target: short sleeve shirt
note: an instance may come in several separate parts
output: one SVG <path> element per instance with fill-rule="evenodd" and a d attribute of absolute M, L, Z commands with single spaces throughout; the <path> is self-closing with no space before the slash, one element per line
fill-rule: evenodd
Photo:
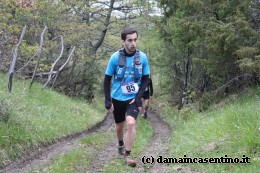
<path fill-rule="evenodd" d="M 124 79 L 120 81 L 116 79 L 115 78 L 116 69 L 118 65 L 118 61 L 120 52 L 118 51 L 111 56 L 107 66 L 105 74 L 109 76 L 114 76 L 113 79 L 112 83 L 111 96 L 112 98 L 120 101 L 124 101 L 129 100 L 135 98 L 135 95 L 137 94 L 127 94 L 127 95 L 123 93 L 121 86 L 123 82 L 133 82 L 134 80 L 134 55 L 130 57 L 127 56 L 126 59 L 126 67 L 124 77 Z M 144 52 L 139 51 L 141 64 L 142 64 L 142 75 L 149 75 L 150 73 L 149 65 L 147 56 L 143 53 Z M 141 83 L 139 80 L 138 83 L 139 88 Z"/>

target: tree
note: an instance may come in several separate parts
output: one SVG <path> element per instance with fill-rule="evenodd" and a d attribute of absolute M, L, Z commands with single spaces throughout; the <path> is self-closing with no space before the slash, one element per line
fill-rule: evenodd
<path fill-rule="evenodd" d="M 257 22 L 257 16 L 259 16 L 259 1 L 251 1 L 243 0 L 237 1 L 233 0 L 227 1 L 186 0 L 177 0 L 171 1 L 159 0 L 161 6 L 164 10 L 164 17 L 159 26 L 161 33 L 161 38 L 163 38 L 168 47 L 172 46 L 176 53 L 167 57 L 172 59 L 172 66 L 179 69 L 180 73 L 176 77 L 176 83 L 178 79 L 185 80 L 187 75 L 182 65 L 176 66 L 178 64 L 184 64 L 186 57 L 189 57 L 192 63 L 192 75 L 188 80 L 189 88 L 198 93 L 202 93 L 206 91 L 214 91 L 224 85 L 225 92 L 229 89 L 233 90 L 246 84 L 252 79 L 256 79 L 259 74 L 259 33 L 259 19 Z M 187 92 L 187 88 L 179 82 L 179 88 L 175 88 L 171 87 L 175 93 Z M 168 68 L 168 73 L 174 73 L 175 69 Z M 237 77 L 239 80 L 232 80 Z"/>
<path fill-rule="evenodd" d="M 138 14 L 136 11 L 141 8 L 137 7 L 134 2 L 132 3 L 113 0 L 101 1 L 96 0 L 84 1 L 73 0 L 71 1 L 56 1 L 24 0 L 19 0 L 9 1 L 5 0 L 0 2 L 0 7 L 1 13 L 6 15 L 0 15 L 0 29 L 2 36 L 0 39 L 0 54 L 2 57 L 0 63 L 0 69 L 5 72 L 11 63 L 9 61 L 12 48 L 17 42 L 23 26 L 27 25 L 27 31 L 21 44 L 16 66 L 16 73 L 20 73 L 22 77 L 29 78 L 33 75 L 37 77 L 39 82 L 46 83 L 48 76 L 46 72 L 50 71 L 54 63 L 56 63 L 53 71 L 59 69 L 66 60 L 72 48 L 76 46 L 74 53 L 74 57 L 70 63 L 60 72 L 54 87 L 59 90 L 69 95 L 82 97 L 88 99 L 93 98 L 94 92 L 100 81 L 100 75 L 104 67 L 99 64 L 104 63 L 100 60 L 105 56 L 108 57 L 112 51 L 118 50 L 121 46 L 118 38 L 120 32 L 127 24 L 130 20 L 135 19 Z M 41 61 L 37 62 L 36 57 L 40 46 L 41 32 L 46 25 L 48 27 L 44 36 L 44 41 L 41 50 Z M 57 63 L 55 61 L 60 55 L 60 51 L 63 47 L 60 42 L 60 37 L 64 38 L 64 52 Z M 114 15 L 123 10 L 125 17 Z M 39 62 L 39 66 L 37 72 L 33 72 L 34 68 Z M 51 86 L 54 83 L 48 82 Z M 119 43 L 114 43 L 116 39 Z"/>

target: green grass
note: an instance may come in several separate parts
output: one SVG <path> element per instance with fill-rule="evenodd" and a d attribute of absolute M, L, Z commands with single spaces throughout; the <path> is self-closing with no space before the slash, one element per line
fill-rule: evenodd
<path fill-rule="evenodd" d="M 172 142 L 170 145 L 171 151 L 167 157 L 183 158 L 185 154 L 189 158 L 218 158 L 227 156 L 231 158 L 237 158 L 242 159 L 243 155 L 250 158 L 250 163 L 212 163 L 204 164 L 200 163 L 186 164 L 179 164 L 178 166 L 183 169 L 196 170 L 200 172 L 259 172 L 259 165 L 260 163 L 259 158 L 260 140 L 259 129 L 260 125 L 259 121 L 260 113 L 260 87 L 255 88 L 257 89 L 247 91 L 246 93 L 238 97 L 233 101 L 225 102 L 224 106 L 220 107 L 214 107 L 203 113 L 199 113 L 191 109 L 188 118 L 183 119 L 179 113 L 175 111 L 171 111 L 170 107 L 165 106 L 161 114 L 172 127 L 173 129 Z M 176 164 L 170 164 L 169 168 L 169 172 L 176 171 Z"/>
<path fill-rule="evenodd" d="M 42 172 L 42 173 L 46 172 L 50 173 L 71 172 L 86 172 L 92 165 L 93 160 L 96 158 L 96 154 L 102 152 L 106 146 L 110 143 L 114 136 L 114 133 L 108 132 L 104 132 L 100 133 L 94 133 L 88 137 L 85 138 L 81 140 L 79 144 L 81 147 L 63 155 L 60 155 L 52 159 L 51 163 L 46 167 L 42 168 L 38 170 L 32 170 L 29 172 Z M 108 153 L 111 154 L 113 153 Z"/>
<path fill-rule="evenodd" d="M 50 165 L 46 168 L 37 171 L 40 172 L 56 173 L 61 172 L 86 172 L 92 164 L 93 160 L 96 159 L 96 155 L 106 149 L 106 146 L 116 139 L 115 129 L 111 131 L 107 131 L 103 132 L 95 133 L 81 140 L 80 144 L 84 147 L 53 159 Z M 152 136 L 152 129 L 151 125 L 148 121 L 143 119 L 139 117 L 137 127 L 137 136 L 133 148 L 132 153 L 133 157 L 137 157 L 141 152 L 145 150 L 145 146 L 147 146 L 149 140 Z M 111 155 L 115 155 L 115 159 L 113 159 L 106 165 L 102 168 L 102 172 L 128 172 L 135 169 L 126 166 L 123 159 L 117 158 L 117 153 L 106 153 Z M 140 157 L 135 159 L 141 159 Z"/>
<path fill-rule="evenodd" d="M 79 100 L 70 98 L 49 89 L 43 89 L 41 85 L 34 83 L 31 89 L 29 89 L 29 82 L 31 81 L 14 80 L 11 95 L 7 91 L 7 80 L 1 73 L 0 78 L 0 93 L 1 103 L 0 107 L 5 107 L 4 112 L 2 111 L 0 122 L 0 167 L 4 165 L 8 160 L 12 160 L 34 148 L 45 143 L 52 142 L 68 135 L 80 132 L 93 126 L 104 118 L 105 114 L 105 109 L 99 105 L 100 101 L 95 103 L 95 105 L 91 105 Z"/>
<path fill-rule="evenodd" d="M 49 166 L 42 168 L 38 170 L 32 170 L 29 172 L 34 173 L 39 172 L 43 173 L 46 172 L 50 173 L 73 172 L 81 172 L 78 170 L 85 170 L 91 165 L 91 161 L 88 156 L 88 150 L 82 148 L 80 149 L 74 150 L 67 154 L 65 154 L 56 158 L 54 158 L 52 164 Z"/>

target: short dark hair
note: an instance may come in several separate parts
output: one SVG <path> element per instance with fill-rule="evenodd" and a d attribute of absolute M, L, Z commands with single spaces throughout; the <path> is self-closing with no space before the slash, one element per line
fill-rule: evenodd
<path fill-rule="evenodd" d="M 125 28 L 121 33 L 121 39 L 124 40 L 125 40 L 127 35 L 130 34 L 136 33 L 138 37 L 138 33 L 137 30 L 136 30 L 132 28 Z"/>

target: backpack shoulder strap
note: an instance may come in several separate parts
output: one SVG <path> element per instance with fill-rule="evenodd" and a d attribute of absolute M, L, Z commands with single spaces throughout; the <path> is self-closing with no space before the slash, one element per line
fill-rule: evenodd
<path fill-rule="evenodd" d="M 119 80 L 120 81 L 124 79 L 124 77 L 126 66 L 125 68 L 126 64 L 126 56 L 123 50 L 124 49 L 120 49 L 119 51 L 118 64 L 118 65 L 115 70 L 115 79 Z"/>
<path fill-rule="evenodd" d="M 119 51 L 119 55 L 118 64 L 120 67 L 125 66 L 126 66 L 126 56 L 123 50 L 124 49 L 120 49 Z"/>
<path fill-rule="evenodd" d="M 135 64 L 134 62 L 135 65 L 140 65 L 141 64 L 140 59 L 140 54 L 139 50 L 136 50 L 136 54 L 135 55 L 134 60 Z"/>

